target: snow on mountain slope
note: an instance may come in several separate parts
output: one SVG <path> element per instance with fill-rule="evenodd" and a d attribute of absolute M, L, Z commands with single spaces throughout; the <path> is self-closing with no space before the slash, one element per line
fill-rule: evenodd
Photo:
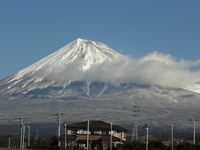
<path fill-rule="evenodd" d="M 190 85 L 185 88 L 186 90 L 193 91 L 193 92 L 200 93 L 200 84 L 199 83 L 195 83 L 197 84 Z"/>
<path fill-rule="evenodd" d="M 114 62 L 120 62 L 120 60 L 124 60 L 128 58 L 126 58 L 109 47 L 104 44 L 100 42 L 93 41 L 81 39 L 76 39 L 78 40 L 73 41 L 62 48 L 53 53 L 46 57 L 18 72 L 14 75 L 8 78 L 3 81 L 3 86 L 7 86 L 7 92 L 16 89 L 11 87 L 17 87 L 19 91 L 28 91 L 32 90 L 36 88 L 45 88 L 58 82 L 64 87 L 74 81 L 81 81 L 94 80 L 97 78 L 93 75 L 88 76 L 91 72 L 95 72 L 93 68 L 98 69 L 99 67 L 104 68 L 104 66 Z M 19 88 L 20 85 L 20 90 Z"/>
<path fill-rule="evenodd" d="M 13 79 L 8 82 L 19 79 L 25 75 L 32 75 L 45 77 L 49 77 L 58 76 L 62 74 L 70 73 L 70 71 L 78 69 L 80 71 L 84 73 L 85 71 L 89 70 L 92 66 L 100 64 L 104 62 L 109 62 L 113 61 L 118 58 L 123 56 L 102 43 L 94 41 L 80 39 L 76 39 L 78 40 L 73 41 L 62 48 L 53 53 L 37 62 L 30 66 L 18 72 Z"/>

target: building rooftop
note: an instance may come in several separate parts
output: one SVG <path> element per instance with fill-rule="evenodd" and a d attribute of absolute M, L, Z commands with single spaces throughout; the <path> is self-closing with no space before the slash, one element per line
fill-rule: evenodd
<path fill-rule="evenodd" d="M 89 126 L 90 130 L 93 129 L 100 129 L 107 130 L 109 131 L 111 127 L 111 124 L 109 123 L 107 123 L 103 121 L 89 121 Z M 84 121 L 86 122 L 72 123 L 74 124 L 68 124 L 67 126 L 68 130 L 69 128 L 74 129 L 87 129 L 88 121 Z M 124 128 L 117 125 L 112 125 L 112 129 L 117 131 L 128 132 L 128 130 Z"/>

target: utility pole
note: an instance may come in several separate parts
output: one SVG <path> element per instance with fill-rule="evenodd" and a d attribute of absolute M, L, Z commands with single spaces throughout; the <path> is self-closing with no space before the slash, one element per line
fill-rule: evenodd
<path fill-rule="evenodd" d="M 11 138 L 8 138 L 8 149 L 10 149 L 10 142 Z"/>
<path fill-rule="evenodd" d="M 23 130 L 24 122 L 23 118 L 19 118 L 20 120 L 20 149 L 22 149 L 23 145 Z"/>
<path fill-rule="evenodd" d="M 27 126 L 28 130 L 28 138 L 26 139 L 28 139 L 27 143 L 28 149 L 30 146 L 30 125 Z"/>
<path fill-rule="evenodd" d="M 148 129 L 147 124 L 144 124 L 146 125 L 142 128 L 145 129 L 146 129 L 147 133 L 146 131 L 146 150 L 148 150 L 148 140 L 149 128 Z"/>
<path fill-rule="evenodd" d="M 194 118 L 190 120 L 193 121 L 193 144 L 195 144 L 195 136 L 196 132 L 195 134 L 196 130 L 196 126 L 195 122 L 198 121 L 196 118 Z"/>
<path fill-rule="evenodd" d="M 110 124 L 110 150 L 112 150 L 112 121 Z"/>
<path fill-rule="evenodd" d="M 61 126 L 60 128 L 61 124 L 61 115 L 64 115 L 60 113 L 55 114 L 57 115 L 58 127 L 58 131 L 57 135 L 58 139 L 58 147 L 62 146 L 61 145 L 60 138 L 59 140 L 60 136 L 60 130 Z"/>
<path fill-rule="evenodd" d="M 149 128 L 147 126 L 146 131 L 147 129 L 147 133 L 146 146 L 146 150 L 148 150 L 148 138 L 149 132 Z"/>
<path fill-rule="evenodd" d="M 67 130 L 67 127 L 66 129 L 67 124 L 65 123 L 64 122 L 65 135 L 65 142 L 64 147 L 65 145 L 65 150 L 66 150 L 67 145 L 66 138 L 67 132 L 66 134 Z"/>
<path fill-rule="evenodd" d="M 173 125 L 170 125 L 171 129 L 171 142 L 172 150 L 173 150 Z"/>
<path fill-rule="evenodd" d="M 137 142 L 138 138 L 138 121 L 139 111 L 139 107 L 140 106 L 137 105 L 133 106 L 132 112 L 133 114 L 133 125 L 134 123 L 133 128 L 131 141 L 136 140 Z"/>
<path fill-rule="evenodd" d="M 89 132 L 90 128 L 89 124 L 90 126 L 90 121 L 88 119 L 87 126 L 87 149 L 86 150 L 90 149 L 89 148 Z"/>
<path fill-rule="evenodd" d="M 36 133 L 36 140 L 38 140 L 39 134 L 39 130 L 37 128 Z"/>
<path fill-rule="evenodd" d="M 23 132 L 22 137 L 22 150 L 24 150 L 25 146 L 24 144 L 25 136 L 25 126 L 23 124 L 22 129 L 22 134 Z"/>

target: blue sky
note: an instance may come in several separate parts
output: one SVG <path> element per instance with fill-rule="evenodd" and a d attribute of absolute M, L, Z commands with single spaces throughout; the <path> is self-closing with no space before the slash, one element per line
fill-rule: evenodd
<path fill-rule="evenodd" d="M 129 0 L 123 1 L 109 0 L 94 1 L 96 0 L 50 0 L 0 0 L 0 80 L 13 74 L 29 65 L 30 65 L 67 44 L 72 41 L 80 37 L 81 38 L 99 41 L 104 43 L 112 48 L 125 55 L 129 55 L 136 59 L 146 55 L 150 52 L 157 51 L 170 55 L 177 59 L 194 60 L 198 60 L 200 56 L 200 0 L 166 0 Z"/>

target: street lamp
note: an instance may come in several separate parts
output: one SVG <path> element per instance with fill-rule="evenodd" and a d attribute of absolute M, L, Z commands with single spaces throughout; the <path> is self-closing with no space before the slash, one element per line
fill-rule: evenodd
<path fill-rule="evenodd" d="M 145 129 L 146 129 L 147 133 L 146 131 L 146 150 L 148 150 L 148 140 L 149 128 L 148 129 L 147 124 L 144 124 L 146 125 L 142 128 Z"/>

